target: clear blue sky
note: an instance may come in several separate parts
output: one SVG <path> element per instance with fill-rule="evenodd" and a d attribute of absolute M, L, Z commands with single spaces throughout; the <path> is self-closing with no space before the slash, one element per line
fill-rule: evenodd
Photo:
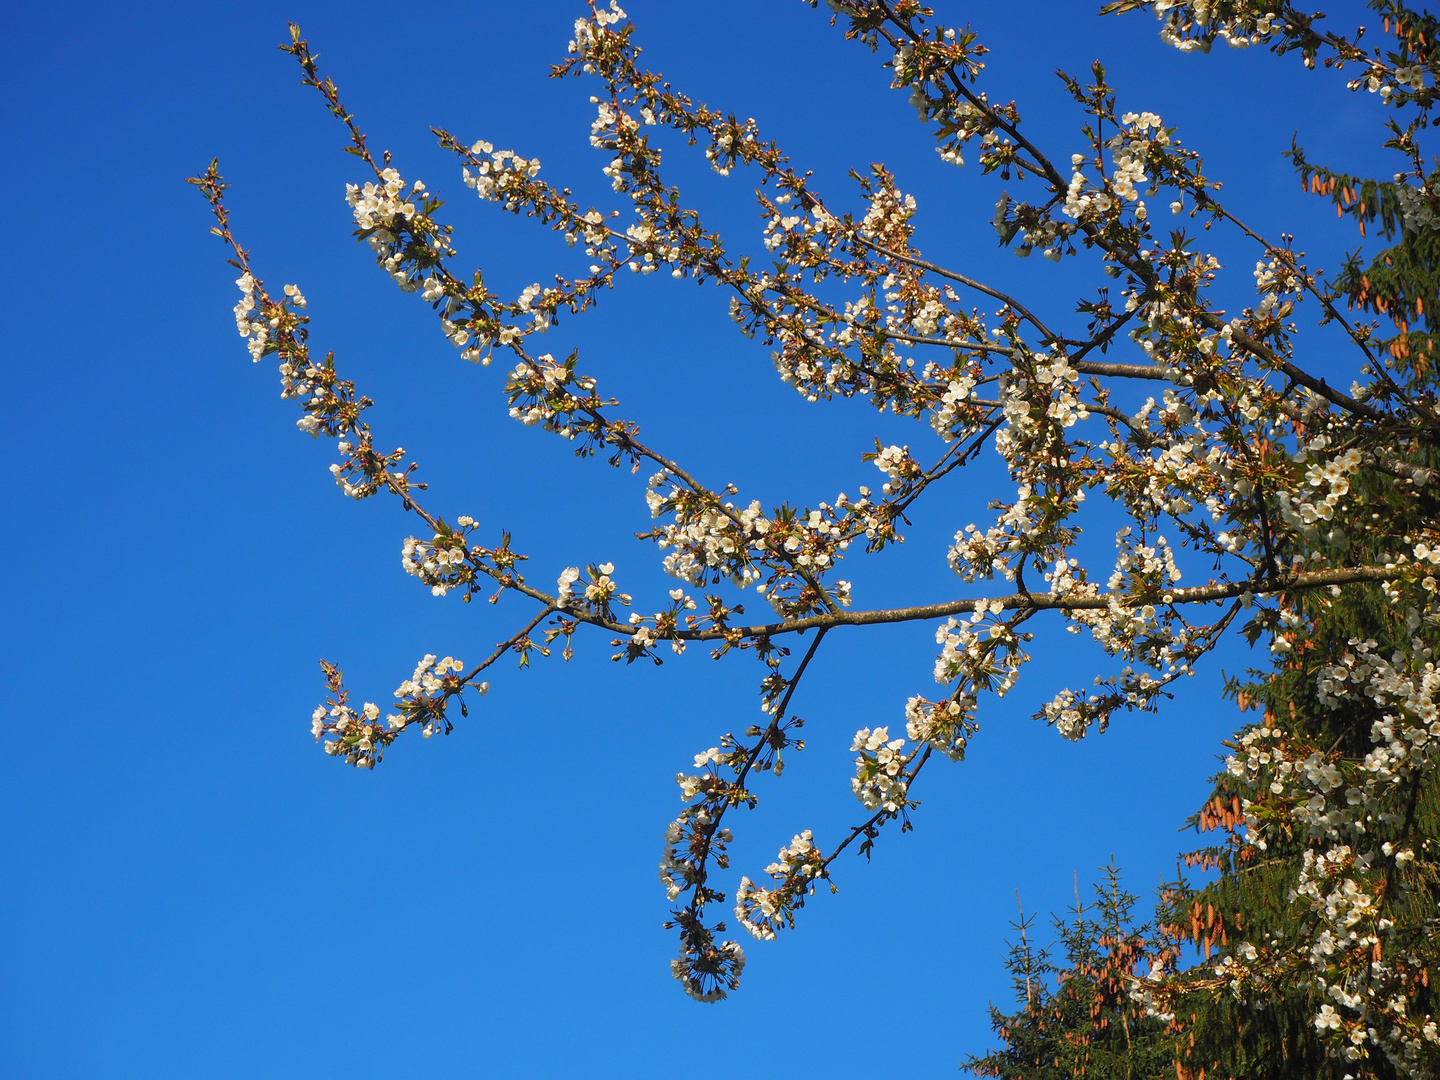
<path fill-rule="evenodd" d="M 1073 746 L 1026 717 L 1059 686 L 1094 672 L 1095 649 L 1055 629 L 1017 693 L 985 712 L 969 761 L 927 769 L 914 834 L 885 833 L 872 859 L 837 862 L 838 897 L 819 896 L 779 943 L 750 942 L 744 986 L 729 1002 L 703 1008 L 684 998 L 667 974 L 674 947 L 655 870 L 664 826 L 680 806 L 672 778 L 695 754 L 757 718 L 753 660 L 710 661 L 700 649 L 661 669 L 611 665 L 607 640 L 585 635 L 575 663 L 496 671 L 493 692 L 450 739 L 402 740 L 373 775 L 324 759 L 310 739 L 307 716 L 323 693 L 316 658 L 341 663 L 359 695 L 383 702 L 424 652 L 477 660 L 527 615 L 515 601 L 494 608 L 432 597 L 399 569 L 400 542 L 416 527 L 391 500 L 346 501 L 326 472 L 334 451 L 298 435 L 270 364 L 252 365 L 233 329 L 234 277 L 188 177 L 217 155 L 232 187 L 234 226 L 271 286 L 298 281 L 309 299 L 315 339 L 373 399 L 377 439 L 411 450 L 440 510 L 512 530 L 538 581 L 575 562 L 610 560 L 638 598 L 670 586 L 633 532 L 648 527 L 640 478 L 574 459 L 558 440 L 505 419 L 501 371 L 461 363 L 418 298 L 401 296 L 351 242 L 343 182 L 363 179 L 335 124 L 275 46 L 298 20 L 377 149 L 448 198 L 461 253 L 507 294 L 577 263 L 552 234 L 477 203 L 427 130 L 432 124 L 541 158 L 547 177 L 607 206 L 602 156 L 588 147 L 590 84 L 547 81 L 580 4 L 96 4 L 63 7 L 16 6 L 0 39 L 0 132 L 12 194 L 3 276 L 6 483 L 3 660 L 11 736 L 0 766 L 0 1074 L 7 1078 L 668 1076 L 725 1055 L 724 1071 L 803 1060 L 816 1075 L 950 1075 L 963 1053 L 988 1046 L 985 1002 L 1009 996 L 1000 956 L 1017 889 L 1028 910 L 1060 909 L 1112 853 L 1141 892 L 1173 869 L 1178 834 L 1239 715 L 1219 698 L 1216 661 L 1160 716 L 1123 717 L 1106 736 Z M 995 48 L 986 84 L 992 99 L 1015 100 L 1058 161 L 1078 146 L 1078 118 L 1050 72 L 1105 58 L 1124 107 L 1159 112 L 1205 160 L 1236 208 L 1271 235 L 1287 230 L 1323 265 L 1354 240 L 1318 202 L 1303 203 L 1282 152 L 1296 128 L 1315 161 L 1373 169 L 1374 109 L 1327 76 L 1259 51 L 1184 57 L 1161 45 L 1149 16 L 1107 21 L 1069 1 L 942 7 Z M 756 119 L 840 206 L 852 197 L 845 170 L 885 160 L 920 201 L 920 246 L 933 257 L 1022 292 L 1061 320 L 1073 310 L 1077 272 L 997 252 L 987 224 L 1002 182 L 944 165 L 876 59 L 802 4 L 737 0 L 705 8 L 631 0 L 647 59 L 693 97 Z M 556 354 L 573 347 L 653 441 L 715 485 L 733 480 L 747 500 L 813 502 L 879 479 L 859 458 L 875 438 L 928 446 L 929 432 L 851 403 L 809 406 L 777 383 L 764 348 L 735 334 L 720 292 L 658 277 L 637 281 L 553 334 Z M 933 626 L 835 634 L 797 700 L 810 746 L 736 823 L 735 871 L 755 876 L 797 829 L 812 828 L 822 846 L 861 813 L 849 792 L 851 737 L 858 726 L 901 723 L 904 698 L 932 688 Z M 901 550 L 850 565 L 858 606 L 964 595 L 943 564 L 945 540 L 1002 491 L 989 464 L 928 507 Z M 674 175 L 739 250 L 760 250 L 745 176 L 717 179 L 672 139 Z M 1216 240 L 1242 297 L 1254 251 Z"/>

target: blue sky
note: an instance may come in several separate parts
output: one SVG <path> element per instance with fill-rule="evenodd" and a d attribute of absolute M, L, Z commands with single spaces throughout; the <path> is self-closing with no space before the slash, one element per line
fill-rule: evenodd
<path fill-rule="evenodd" d="M 674 947 L 655 870 L 664 826 L 680 806 L 672 777 L 723 733 L 755 722 L 757 666 L 696 651 L 661 669 L 613 666 L 603 636 L 582 637 L 575 662 L 496 671 L 492 692 L 449 739 L 401 740 L 373 774 L 326 760 L 309 738 L 308 715 L 323 693 L 316 658 L 341 663 L 358 695 L 383 702 L 424 652 L 476 660 L 528 616 L 514 600 L 493 608 L 434 598 L 399 570 L 399 546 L 416 527 L 393 502 L 344 500 L 326 472 L 334 450 L 298 435 L 269 363 L 252 365 L 233 329 L 234 275 L 186 178 L 219 156 L 238 232 L 268 283 L 299 282 L 310 302 L 314 339 L 373 398 L 376 438 L 412 452 L 438 510 L 511 530 L 539 582 L 578 562 L 610 560 L 638 598 L 670 587 L 634 531 L 648 528 L 642 482 L 505 418 L 502 370 L 461 363 L 418 298 L 400 295 L 351 240 L 343 183 L 362 179 L 336 125 L 275 46 L 297 20 L 375 146 L 447 198 L 461 256 L 505 294 L 579 264 L 554 235 L 475 201 L 427 130 L 431 124 L 542 159 L 547 177 L 609 206 L 602 155 L 588 147 L 590 85 L 546 80 L 581 7 L 568 1 L 416 7 L 264 2 L 242 5 L 78 5 L 10 11 L 0 49 L 1 130 L 14 194 L 4 278 L 3 408 L 9 440 L 3 661 L 13 724 L 0 787 L 5 888 L 0 891 L 0 1074 L 20 1078 L 123 1077 L 663 1076 L 723 1057 L 725 1069 L 803 1059 L 822 1075 L 950 1074 L 963 1054 L 989 1045 L 984 1005 L 1009 993 L 1000 958 L 1017 891 L 1027 910 L 1060 909 L 1112 853 L 1138 892 L 1173 871 L 1178 834 L 1239 715 L 1218 697 L 1218 670 L 1245 667 L 1243 650 L 1216 658 L 1161 715 L 1121 718 L 1105 736 L 1074 746 L 1026 718 L 1061 685 L 1096 672 L 1096 650 L 1048 625 L 1021 688 L 985 712 L 968 761 L 926 770 L 914 834 L 886 833 L 872 858 L 837 862 L 838 896 L 818 896 L 778 943 L 749 942 L 745 984 L 728 1002 L 703 1008 L 683 998 L 666 971 Z M 1314 161 L 1379 173 L 1374 103 L 1264 51 L 1182 57 L 1159 43 L 1152 19 L 1098 20 L 1086 3 L 941 6 L 994 48 L 985 84 L 993 99 L 1014 100 L 1057 161 L 1077 147 L 1079 119 L 1050 72 L 1104 58 L 1123 107 L 1159 112 L 1204 159 L 1239 213 L 1271 236 L 1288 230 L 1321 266 L 1355 243 L 1318 201 L 1304 202 L 1282 153 L 1296 129 Z M 884 160 L 919 201 L 924 251 L 1068 317 L 1086 272 L 998 252 L 987 224 L 1003 182 L 946 166 L 875 58 L 802 4 L 735 0 L 700 13 L 658 0 L 626 3 L 650 62 L 690 96 L 759 121 L 835 205 L 854 199 L 845 171 Z M 776 381 L 765 348 L 736 334 L 720 292 L 658 277 L 635 281 L 552 333 L 555 353 L 573 348 L 653 442 L 716 486 L 732 480 L 746 500 L 814 502 L 880 479 L 859 457 L 876 439 L 930 447 L 930 432 L 853 403 L 808 405 Z M 833 634 L 797 700 L 809 746 L 736 822 L 735 871 L 753 876 L 802 827 L 822 843 L 860 817 L 847 783 L 855 728 L 902 721 L 904 698 L 932 686 L 933 626 Z M 964 596 L 943 563 L 946 539 L 1003 492 L 988 461 L 921 514 L 903 549 L 850 561 L 858 607 Z M 671 139 L 672 176 L 739 250 L 761 250 L 746 176 L 719 179 Z M 1243 298 L 1256 252 L 1219 236 L 1213 242 Z M 1340 375 L 1327 338 L 1311 334 L 1308 360 Z"/>

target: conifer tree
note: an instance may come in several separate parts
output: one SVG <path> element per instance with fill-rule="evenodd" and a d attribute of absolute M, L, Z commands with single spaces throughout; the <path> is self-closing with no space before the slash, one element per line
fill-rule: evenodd
<path fill-rule="evenodd" d="M 1169 893 L 1165 927 L 1172 939 L 1187 941 L 1202 951 L 1207 965 L 1232 951 L 1306 933 L 1308 910 L 1292 896 L 1297 869 L 1316 854 L 1315 842 L 1300 828 L 1276 829 L 1262 852 L 1246 842 L 1244 822 L 1258 808 L 1283 821 L 1284 809 L 1267 805 L 1270 791 L 1228 771 L 1217 775 L 1211 797 L 1189 822 L 1199 833 L 1219 833 L 1220 840 L 1186 855 L 1188 865 L 1220 871 L 1217 879 L 1194 889 L 1180 883 Z M 1365 263 L 1358 251 L 1350 257 L 1332 286 L 1350 308 L 1389 322 L 1392 332 L 1382 342 L 1389 369 L 1407 380 L 1409 390 L 1432 395 L 1439 389 L 1433 360 L 1437 331 L 1437 234 L 1417 213 L 1402 175 L 1390 181 L 1346 175 L 1310 163 L 1297 145 L 1291 155 L 1305 190 L 1329 197 L 1340 212 L 1355 221 L 1363 237 L 1372 228 L 1388 243 Z M 1304 617 L 1289 653 L 1248 681 L 1232 680 L 1228 691 L 1242 708 L 1261 711 L 1261 719 L 1236 733 L 1240 743 L 1282 716 L 1288 729 L 1307 732 L 1316 745 L 1331 745 L 1359 769 L 1373 746 L 1372 728 L 1385 723 L 1386 709 L 1369 696 L 1330 697 L 1326 687 L 1355 643 L 1374 642 L 1371 650 L 1385 656 L 1408 647 L 1420 628 L 1399 617 L 1381 590 L 1363 585 L 1337 596 L 1313 595 L 1303 599 Z M 1244 1003 L 1222 991 L 1224 979 L 1205 976 L 1203 963 L 1181 977 L 1180 1015 L 1189 1010 L 1193 1043 L 1185 1039 L 1180 1057 L 1194 1073 L 1272 1078 L 1396 1074 L 1393 1062 L 1373 1058 L 1362 1068 L 1326 1056 L 1326 1029 L 1315 1026 L 1329 999 L 1303 979 L 1273 981 L 1264 994 Z M 1395 863 L 1383 904 L 1399 948 L 1413 955 L 1410 1010 L 1431 1013 L 1436 1004 L 1431 978 L 1440 956 L 1435 940 L 1440 899 L 1437 847 L 1440 843 L 1440 787 L 1433 776 L 1409 776 L 1404 811 L 1399 819 L 1374 822 L 1391 849 L 1414 848 L 1417 858 Z M 1373 476 L 1362 479 L 1365 501 L 1383 506 L 1396 535 L 1407 535 L 1435 514 L 1435 500 Z M 1393 3 L 1373 2 L 1404 54 L 1429 53 L 1439 27 L 1435 19 Z M 1431 468 L 1435 456 L 1419 444 L 1396 449 L 1414 464 Z M 1406 133 L 1392 122 L 1392 149 L 1410 146 Z M 1356 547 L 1373 555 L 1373 541 L 1357 537 Z M 1440 1065 L 1431 1054 L 1425 1064 L 1432 1070 Z"/>
<path fill-rule="evenodd" d="M 1004 1047 L 981 1056 L 971 1055 L 962 1067 L 978 1076 L 1017 1080 L 1063 1080 L 1080 1075 L 1095 1080 L 1139 1080 L 1158 1075 L 1173 1059 L 1165 1024 L 1146 1014 L 1130 995 L 1134 966 L 1154 949 L 1153 923 L 1137 924 L 1134 918 L 1135 897 L 1122 886 L 1118 867 L 1104 867 L 1091 905 L 1082 904 L 1077 884 L 1075 904 L 1067 918 L 1054 918 L 1054 931 L 1064 955 L 1063 966 L 1051 962 L 1049 948 L 1035 944 L 1030 935 L 1035 917 L 1022 914 L 1012 925 L 1018 935 L 1005 958 L 1019 1010 L 1011 1015 L 991 1005 L 990 1020 Z"/>

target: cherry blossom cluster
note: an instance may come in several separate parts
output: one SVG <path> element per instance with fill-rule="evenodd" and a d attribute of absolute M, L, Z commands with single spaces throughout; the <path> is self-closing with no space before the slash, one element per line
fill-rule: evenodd
<path fill-rule="evenodd" d="M 1152 149 L 1169 146 L 1169 136 L 1158 115 L 1146 113 L 1126 113 L 1121 119 L 1124 130 L 1106 142 L 1106 146 L 1111 151 L 1112 169 L 1098 186 L 1084 174 L 1085 157 L 1080 154 L 1072 155 L 1074 171 L 1065 195 L 1064 212 L 1076 221 L 1092 217 L 1104 218 L 1123 203 L 1135 203 L 1134 214 L 1139 221 L 1147 217 L 1145 205 L 1139 198 L 1140 190 L 1150 182 L 1147 168 Z"/>
<path fill-rule="evenodd" d="M 812 830 L 805 830 L 779 851 L 775 862 L 766 867 L 765 873 L 780 884 L 773 889 L 763 887 L 742 876 L 736 891 L 735 915 L 740 924 L 759 940 L 775 940 L 779 929 L 794 926 L 794 913 L 807 891 L 813 895 L 813 880 L 826 876 L 825 861 L 822 853 L 814 846 Z"/>
<path fill-rule="evenodd" d="M 698 603 L 681 588 L 675 588 L 668 592 L 670 603 L 667 608 L 647 617 L 635 611 L 627 619 L 631 632 L 628 636 L 612 640 L 612 645 L 624 650 L 611 656 L 613 660 L 623 659 L 630 663 L 642 658 L 647 658 L 658 664 L 661 660 L 654 651 L 660 641 L 667 642 L 675 655 L 682 655 L 686 648 L 686 640 L 678 634 L 682 627 L 692 630 L 704 620 L 699 616 L 691 616 L 684 613 L 698 610 Z M 716 612 L 712 603 L 712 615 Z"/>
<path fill-rule="evenodd" d="M 860 751 L 856 761 L 856 776 L 851 780 L 852 792 L 868 810 L 882 809 L 896 814 L 906 803 L 907 783 L 903 771 L 913 758 L 914 752 L 907 754 L 903 752 L 906 742 L 905 738 L 890 739 L 888 727 L 878 727 L 874 729 L 864 728 L 857 732 L 851 747 L 851 751 Z"/>
<path fill-rule="evenodd" d="M 776 714 L 764 729 L 752 725 L 746 736 L 756 742 L 745 746 L 727 734 L 721 745 L 696 754 L 693 767 L 704 771 L 675 776 L 681 799 L 688 804 L 667 828 L 658 873 L 668 901 L 675 902 L 688 892 L 688 903 L 674 910 L 667 926 L 680 928 L 681 953 L 672 963 L 672 975 L 681 982 L 689 996 L 701 1001 L 717 1001 L 737 986 L 744 960 L 743 950 L 732 940 L 715 941 L 714 934 L 724 932 L 724 923 L 706 926 L 703 915 L 708 904 L 725 902 L 726 894 L 710 885 L 711 864 L 722 870 L 729 866 L 727 848 L 733 838 L 730 830 L 721 824 L 727 811 L 738 805 L 755 806 L 756 798 L 745 786 L 746 778 L 753 769 L 780 771 L 780 753 L 787 747 L 803 748 L 803 741 L 790 738 L 786 731 L 801 724 L 797 717 L 785 722 L 781 709 L 769 703 L 780 688 L 777 683 L 765 707 Z M 745 911 L 751 888 L 746 878 L 737 892 L 737 912 Z M 791 898 L 776 910 L 804 903 Z"/>
<path fill-rule="evenodd" d="M 905 712 L 907 737 L 914 742 L 937 749 L 952 761 L 963 761 L 968 740 L 979 727 L 972 721 L 978 697 L 978 688 L 972 686 L 958 690 L 946 699 L 938 702 L 931 702 L 918 694 L 907 699 Z"/>
<path fill-rule="evenodd" d="M 540 425 L 566 438 L 573 439 L 594 428 L 585 425 L 593 416 L 592 410 L 601 403 L 594 393 L 595 380 L 575 375 L 574 363 L 558 363 L 548 353 L 518 363 L 511 373 L 507 387 L 510 397 L 510 416 L 528 426 Z M 585 396 L 576 395 L 576 389 Z"/>
<path fill-rule="evenodd" d="M 1395 178 L 1396 186 L 1394 190 L 1399 201 L 1405 230 L 1416 233 L 1435 230 L 1440 223 L 1440 211 L 1437 207 L 1436 193 L 1432 191 L 1428 179 L 1417 185 L 1408 183 L 1404 174 L 1397 174 Z"/>
<path fill-rule="evenodd" d="M 446 703 L 470 681 L 461 675 L 464 666 L 460 661 L 448 656 L 438 660 L 433 654 L 426 654 L 417 665 L 413 674 L 394 691 L 399 712 L 386 715 L 387 726 L 398 733 L 413 723 L 420 725 L 423 737 L 428 738 L 440 731 L 448 733 L 451 726 L 445 715 Z M 477 692 L 482 695 L 488 692 L 489 683 L 473 684 Z"/>
<path fill-rule="evenodd" d="M 631 595 L 620 591 L 612 576 L 615 571 L 614 564 L 608 563 L 587 566 L 583 582 L 581 571 L 576 567 L 568 567 L 562 571 L 557 582 L 556 597 L 556 606 L 561 609 L 579 608 L 602 620 L 613 621 L 614 617 L 612 603 L 627 606 L 633 601 Z"/>
<path fill-rule="evenodd" d="M 270 331 L 269 323 L 265 320 L 256 318 L 255 278 L 247 271 L 235 282 L 242 292 L 242 298 L 235 306 L 234 310 L 238 333 L 245 339 L 253 361 L 258 362 L 265 353 Z"/>
<path fill-rule="evenodd" d="M 1320 527 L 1333 519 L 1336 508 L 1350 491 L 1351 478 L 1363 460 L 1362 452 L 1353 447 L 1330 458 L 1321 453 L 1329 440 L 1322 434 L 1307 447 L 1295 455 L 1307 464 L 1304 479 L 1307 487 L 1299 494 L 1279 490 L 1276 495 L 1278 509 L 1282 519 L 1308 538 L 1319 540 Z M 1327 530 L 1326 538 L 1339 543 L 1343 536 L 1333 530 Z"/>
<path fill-rule="evenodd" d="M 321 661 L 332 696 L 313 711 L 311 730 L 314 737 L 329 755 L 339 757 L 357 768 L 373 769 L 395 738 L 411 724 L 420 726 L 424 737 L 428 738 L 438 731 L 449 732 L 451 725 L 445 714 L 449 700 L 470 684 L 481 696 L 488 692 L 489 684 L 461 675 L 464 665 L 452 657 L 439 658 L 429 653 L 417 664 L 413 674 L 396 689 L 397 711 L 386 715 L 382 724 L 379 705 L 366 701 L 358 711 L 348 704 L 349 691 L 344 688 L 341 669 Z"/>
<path fill-rule="evenodd" d="M 1182 51 L 1209 50 L 1217 39 L 1233 47 L 1242 48 L 1268 42 L 1273 35 L 1292 32 L 1287 5 L 1268 0 L 1120 0 L 1105 6 L 1104 11 L 1113 12 L 1149 8 L 1162 20 L 1161 39 Z"/>
<path fill-rule="evenodd" d="M 480 161 L 472 174 L 469 168 L 461 169 L 464 183 L 473 189 L 481 199 L 504 204 L 508 210 L 520 205 L 517 200 L 512 206 L 511 188 L 518 187 L 523 180 L 537 176 L 542 165 L 538 159 L 527 159 L 511 150 L 495 150 L 492 144 L 483 140 L 477 140 L 469 151 L 478 158 L 489 157 Z"/>
<path fill-rule="evenodd" d="M 397 238 L 389 229 L 396 224 L 397 219 L 412 220 L 416 213 L 416 205 L 405 198 L 405 183 L 395 169 L 388 167 L 382 170 L 380 183 L 368 182 L 362 186 L 346 184 L 346 197 L 359 228 L 370 232 L 370 237 L 382 244 L 394 244 Z M 416 180 L 412 190 L 417 193 L 424 190 L 424 184 Z"/>
<path fill-rule="evenodd" d="M 322 434 L 340 437 L 337 446 L 345 460 L 330 467 L 338 486 L 350 497 L 362 500 L 385 486 L 398 491 L 408 490 L 410 469 L 397 470 L 404 457 L 403 448 L 387 454 L 374 450 L 368 427 L 359 417 L 371 403 L 368 399 L 355 396 L 353 383 L 338 378 L 331 356 L 318 363 L 311 359 L 307 345 L 306 316 L 297 313 L 308 305 L 298 286 L 285 284 L 282 299 L 273 300 L 247 268 L 236 282 L 243 296 L 236 308 L 236 318 L 254 361 L 273 352 L 280 356 L 281 398 L 296 401 L 303 409 L 297 428 L 317 439 Z M 216 176 L 216 198 L 223 188 Z"/>
<path fill-rule="evenodd" d="M 854 503 L 842 492 L 833 505 L 821 501 L 816 509 L 799 511 L 783 506 L 772 516 L 766 515 L 757 499 L 742 509 L 729 501 L 722 502 L 661 470 L 650 478 L 645 496 L 653 518 L 669 513 L 671 520 L 647 534 L 665 553 L 662 564 L 667 573 L 695 586 L 725 580 L 742 589 L 753 585 L 779 615 L 792 616 L 851 603 L 851 583 L 845 580 L 821 581 L 843 557 L 862 524 L 873 542 L 877 529 L 886 527 L 867 513 L 872 507 L 865 495 Z M 735 494 L 728 487 L 722 494 Z"/>
<path fill-rule="evenodd" d="M 367 181 L 364 185 L 346 184 L 346 198 L 357 226 L 357 236 L 367 242 L 378 263 L 405 292 L 422 291 L 425 299 L 436 300 L 439 294 L 438 283 L 426 273 L 442 257 L 453 253 L 448 244 L 448 230 L 436 226 L 430 214 L 438 204 L 426 192 L 425 184 L 417 180 L 408 186 L 395 169 L 388 166 L 378 171 L 377 181 Z M 458 337 L 458 331 L 450 330 L 451 338 Z"/>
<path fill-rule="evenodd" d="M 406 573 L 419 578 L 430 587 L 433 596 L 444 596 L 452 588 L 472 586 L 477 578 L 470 561 L 472 554 L 465 542 L 474 520 L 462 515 L 457 521 L 458 530 L 437 534 L 428 542 L 409 536 L 402 547 L 402 565 Z M 482 548 L 474 554 L 482 555 Z"/>
<path fill-rule="evenodd" d="M 317 742 L 323 742 L 327 734 L 334 734 L 335 738 L 324 743 L 326 753 L 344 755 L 349 763 L 359 766 L 368 766 L 372 752 L 378 757 L 377 740 L 383 748 L 382 728 L 379 724 L 379 709 L 374 703 L 366 702 L 358 713 L 345 703 L 317 706 L 312 718 L 312 732 Z"/>

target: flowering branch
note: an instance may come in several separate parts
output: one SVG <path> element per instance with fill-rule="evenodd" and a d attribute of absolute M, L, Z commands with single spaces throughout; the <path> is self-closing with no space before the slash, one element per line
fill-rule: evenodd
<path fill-rule="evenodd" d="M 427 530 L 403 542 L 403 566 L 436 596 L 523 595 L 539 610 L 475 669 L 429 654 L 396 692 L 399 710 L 380 724 L 378 705 L 352 709 L 338 667 L 324 665 L 330 697 L 311 722 L 330 754 L 371 769 L 401 730 L 450 731 L 446 709 L 504 654 L 547 656 L 560 637 L 568 660 L 583 626 L 610 634 L 613 660 L 660 662 L 695 641 L 757 658 L 766 722 L 705 750 L 678 780 L 686 807 L 668 829 L 661 871 L 681 943 L 672 971 L 693 998 L 715 1001 L 737 985 L 745 954 L 705 912 L 725 898 L 711 874 L 727 867 L 728 810 L 755 803 L 751 774 L 783 771 L 783 751 L 802 749 L 791 699 L 830 629 L 934 620 L 938 700 L 908 699 L 904 738 L 875 723 L 855 733 L 852 791 L 869 815 L 827 854 L 800 831 L 766 871 L 773 888 L 742 878 L 734 898 L 739 923 L 763 940 L 788 926 L 841 850 L 870 847 L 890 820 L 909 826 L 911 784 L 935 752 L 962 760 L 985 695 L 1006 696 L 1017 684 L 1038 613 L 1056 611 L 1070 632 L 1088 633 L 1122 666 L 1087 693 L 1064 689 L 1034 713 L 1075 739 L 1124 710 L 1153 709 L 1233 627 L 1285 658 L 1325 598 L 1379 592 L 1410 629 L 1393 656 L 1358 640 L 1317 684 L 1323 700 L 1383 700 L 1370 759 L 1389 787 L 1273 722 L 1265 749 L 1236 766 L 1257 782 L 1273 775 L 1275 801 L 1242 810 L 1254 845 L 1279 826 L 1308 828 L 1318 849 L 1295 888 L 1349 959 L 1336 1030 L 1397 1055 L 1427 1029 L 1388 1004 L 1399 974 L 1356 975 L 1364 949 L 1377 949 L 1402 836 L 1386 852 L 1344 798 L 1389 822 L 1407 820 L 1395 800 L 1430 775 L 1433 609 L 1440 541 L 1429 483 L 1439 458 L 1434 390 L 1408 352 L 1381 353 L 1372 329 L 1341 315 L 1339 293 L 1308 269 L 1288 236 L 1273 246 L 1222 206 L 1198 156 L 1155 113 L 1123 112 L 1099 62 L 1088 83 L 1062 76 L 1084 123 L 1068 172 L 1027 137 L 1018 106 L 994 104 L 980 84 L 985 49 L 972 31 L 943 26 L 916 0 L 826 0 L 848 37 L 880 50 L 945 161 L 958 167 L 976 147 L 981 171 L 1038 190 L 1001 191 L 990 225 L 1017 256 L 1093 260 L 1099 284 L 1078 302 L 1083 329 L 924 255 L 915 244 L 918 204 L 883 165 L 853 175 L 858 201 L 823 195 L 751 121 L 696 103 L 643 67 L 624 11 L 592 3 L 554 76 L 596 79 L 591 136 L 618 207 L 586 207 L 542 177 L 539 159 L 435 130 L 478 198 L 551 228 L 589 260 L 586 271 L 501 299 L 479 269 L 458 271 L 441 202 L 422 181 L 405 181 L 387 153 L 376 156 L 295 26 L 286 48 L 374 177 L 346 187 L 357 238 L 400 289 L 430 304 L 446 340 L 469 362 L 510 354 L 503 388 L 512 418 L 575 444 L 577 456 L 655 469 L 642 490 L 660 566 L 677 584 L 653 610 L 622 589 L 610 561 L 563 567 L 552 590 L 528 581 L 506 531 L 494 548 L 477 542 L 474 518 L 433 513 L 403 450 L 380 452 L 362 415 L 372 402 L 309 351 L 304 295 L 292 284 L 272 298 L 231 233 L 217 164 L 197 179 L 240 274 L 236 323 L 253 359 L 278 357 L 283 397 L 301 406 L 300 430 L 337 439 L 336 485 L 354 499 L 388 490 Z M 629 270 L 637 279 L 663 271 L 723 288 L 738 331 L 769 346 L 780 382 L 812 402 L 850 396 L 924 423 L 939 449 L 882 444 L 862 456 L 884 479 L 812 506 L 743 501 L 644 441 L 574 354 L 559 360 L 531 340 L 593 307 Z M 1372 57 L 1286 4 L 1268 12 L 1248 0 L 1122 0 L 1105 10 L 1154 9 L 1166 40 L 1183 48 L 1256 41 L 1369 73 L 1352 84 L 1429 115 L 1440 59 Z M 1002 457 L 1008 490 L 955 533 L 945 558 L 973 596 L 857 611 L 840 563 L 899 543 L 917 505 L 949 509 L 937 493 L 986 447 Z M 656 139 L 667 130 L 691 142 L 720 176 L 751 170 L 767 262 L 732 254 L 663 176 Z M 1183 227 L 1160 233 L 1146 200 L 1233 230 L 1261 248 L 1253 302 L 1232 315 L 1211 298 L 1223 266 Z M 1308 295 L 1355 349 L 1359 380 L 1344 393 L 1308 368 L 1293 313 Z M 1128 523 L 1116 533 L 1113 559 L 1083 564 L 1078 553 L 1090 497 Z M 1440 220 L 1420 171 L 1393 198 L 1407 229 Z M 1245 970 L 1303 970 L 1314 939 Z M 781 674 L 788 635 L 815 633 L 791 676 Z M 1165 1010 L 1164 972 L 1145 986 L 1147 1009 Z M 1392 139 L 1420 170 L 1415 125 Z M 764 598 L 774 619 L 746 614 L 740 589 Z M 1400 534 L 1390 526 L 1399 503 L 1419 508 Z M 1362 1021 L 1379 1010 L 1394 1029 L 1377 1035 Z M 1139 406 L 1131 396 L 1145 384 L 1164 384 Z"/>

